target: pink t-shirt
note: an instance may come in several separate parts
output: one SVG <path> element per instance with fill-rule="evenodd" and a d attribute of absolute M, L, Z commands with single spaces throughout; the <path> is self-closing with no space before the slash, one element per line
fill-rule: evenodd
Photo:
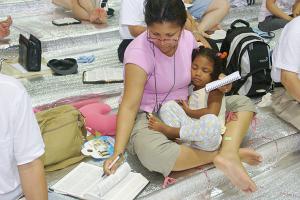
<path fill-rule="evenodd" d="M 191 60 L 192 50 L 198 46 L 191 32 L 184 30 L 181 35 L 177 49 L 174 56 L 169 57 L 164 54 L 156 47 L 152 43 L 147 40 L 147 32 L 145 32 L 132 41 L 125 51 L 124 64 L 131 63 L 139 66 L 145 71 L 148 77 L 144 89 L 143 97 L 141 102 L 140 109 L 147 112 L 151 112 L 154 111 L 155 105 L 164 103 L 170 100 L 187 100 L 188 92 L 188 86 L 191 81 Z M 156 88 L 155 85 L 155 75 L 156 77 Z M 175 85 L 174 82 L 174 76 L 175 78 Z"/>

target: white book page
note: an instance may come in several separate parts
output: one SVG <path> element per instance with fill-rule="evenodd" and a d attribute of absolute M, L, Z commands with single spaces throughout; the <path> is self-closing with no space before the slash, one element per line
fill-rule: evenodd
<path fill-rule="evenodd" d="M 131 169 L 128 163 L 124 163 L 119 167 L 115 173 L 116 174 L 113 174 L 100 180 L 99 178 L 97 185 L 95 186 L 97 187 L 91 187 L 87 190 L 85 195 L 84 196 L 89 199 L 89 196 L 98 196 L 98 198 L 102 197 L 103 196 L 116 185 L 122 180 L 130 173 Z"/>
<path fill-rule="evenodd" d="M 68 194 L 76 197 L 83 198 L 83 194 L 85 193 L 86 188 L 90 186 L 95 184 L 101 177 L 103 173 L 103 169 L 99 167 L 94 165 L 82 162 L 75 168 L 69 173 L 55 184 L 55 185 L 51 187 L 55 192 L 64 194 Z"/>
<path fill-rule="evenodd" d="M 143 189 L 148 183 L 149 182 L 144 176 L 139 173 L 130 172 L 127 176 L 107 193 L 100 199 L 107 200 L 121 200 L 119 199 L 126 200 L 131 200 L 135 198 Z"/>
<path fill-rule="evenodd" d="M 233 73 L 224 77 L 223 79 L 214 81 L 207 84 L 206 84 L 205 88 L 206 92 L 209 92 L 215 89 L 223 86 L 233 82 L 241 78 L 241 77 L 238 71 L 237 71 Z"/>
<path fill-rule="evenodd" d="M 123 80 L 123 68 L 111 69 L 113 68 L 99 68 L 94 70 L 88 71 L 86 71 L 84 75 L 84 80 L 87 81 L 108 81 L 106 82 L 113 81 L 119 81 Z"/>

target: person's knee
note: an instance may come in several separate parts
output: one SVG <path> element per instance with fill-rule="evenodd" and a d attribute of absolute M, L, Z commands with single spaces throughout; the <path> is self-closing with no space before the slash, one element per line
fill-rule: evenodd
<path fill-rule="evenodd" d="M 207 138 L 210 138 L 212 143 L 216 143 L 220 142 L 218 141 L 221 135 L 222 131 L 222 127 L 220 119 L 215 115 L 211 114 L 207 114 L 209 115 L 203 115 L 205 116 L 201 117 L 202 123 L 206 124 L 205 125 L 205 128 L 207 136 Z"/>
<path fill-rule="evenodd" d="M 167 162 L 168 158 L 165 157 L 166 153 L 164 152 L 169 151 L 169 147 L 167 149 L 168 143 L 163 142 L 165 143 L 151 142 L 145 143 L 145 140 L 135 140 L 134 145 L 134 150 L 138 158 L 144 167 L 148 169 L 149 171 L 153 171 L 165 174 L 163 167 L 164 165 L 163 161 Z M 156 138 L 159 139 L 160 141 L 160 138 Z"/>
<path fill-rule="evenodd" d="M 225 15 L 225 13 L 228 14 L 230 9 L 230 3 L 226 0 L 214 0 L 211 5 L 211 7 L 212 5 L 214 9 L 216 9 L 221 10 Z"/>

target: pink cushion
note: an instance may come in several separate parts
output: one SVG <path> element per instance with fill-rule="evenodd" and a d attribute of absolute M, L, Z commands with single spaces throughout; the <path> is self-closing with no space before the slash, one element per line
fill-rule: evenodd
<path fill-rule="evenodd" d="M 103 135 L 113 135 L 115 134 L 116 126 L 116 114 L 109 114 L 110 110 L 111 112 L 111 108 L 109 105 L 102 103 L 93 103 L 84 106 L 79 109 L 82 114 L 86 119 L 86 126 L 99 132 Z"/>

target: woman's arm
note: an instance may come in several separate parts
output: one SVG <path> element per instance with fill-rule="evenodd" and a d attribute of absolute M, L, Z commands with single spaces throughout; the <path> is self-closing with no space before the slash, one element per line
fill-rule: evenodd
<path fill-rule="evenodd" d="M 130 33 L 133 37 L 137 37 L 138 36 L 145 31 L 146 31 L 146 27 L 145 26 L 137 25 L 129 25 L 128 28 Z"/>
<path fill-rule="evenodd" d="M 118 166 L 111 167 L 113 168 L 108 170 L 108 167 L 116 157 L 124 152 L 132 131 L 135 121 L 136 116 L 139 109 L 144 90 L 144 86 L 147 79 L 147 75 L 143 69 L 136 65 L 132 64 L 126 64 L 125 67 L 124 93 L 122 99 L 122 101 L 119 107 L 117 118 L 116 140 L 114 147 L 114 152 L 113 156 L 106 161 L 104 165 L 104 169 L 106 174 L 110 174 L 114 172 Z"/>
<path fill-rule="evenodd" d="M 293 18 L 285 13 L 275 4 L 276 0 L 267 0 L 266 3 L 266 8 L 274 15 L 278 17 L 289 21 L 293 19 Z"/>
<path fill-rule="evenodd" d="M 200 109 L 196 110 L 192 110 L 188 107 L 186 103 L 184 103 L 183 108 L 188 116 L 192 117 L 193 118 L 198 119 L 202 116 L 208 114 L 213 114 L 217 116 L 219 113 L 220 112 L 223 95 L 223 93 L 218 90 L 214 90 L 210 92 L 208 97 L 207 108 Z"/>
<path fill-rule="evenodd" d="M 281 81 L 285 88 L 292 97 L 296 99 L 296 101 L 300 102 L 300 81 L 298 77 L 297 73 L 288 71 L 286 70 L 281 69 Z"/>
<path fill-rule="evenodd" d="M 136 65 L 132 64 L 127 64 L 125 67 L 125 79 L 124 92 L 121 103 L 118 112 L 117 121 L 116 140 L 114 153 L 116 154 L 123 153 L 125 149 L 129 139 L 135 120 L 140 104 L 143 94 L 144 90 L 144 86 L 147 79 L 147 75 L 146 75 L 145 71 Z"/>
<path fill-rule="evenodd" d="M 44 167 L 42 162 L 39 158 L 29 163 L 21 165 L 18 166 L 18 169 L 20 177 L 22 187 L 26 200 L 47 200 L 48 198 L 47 186 L 44 171 Z"/>

